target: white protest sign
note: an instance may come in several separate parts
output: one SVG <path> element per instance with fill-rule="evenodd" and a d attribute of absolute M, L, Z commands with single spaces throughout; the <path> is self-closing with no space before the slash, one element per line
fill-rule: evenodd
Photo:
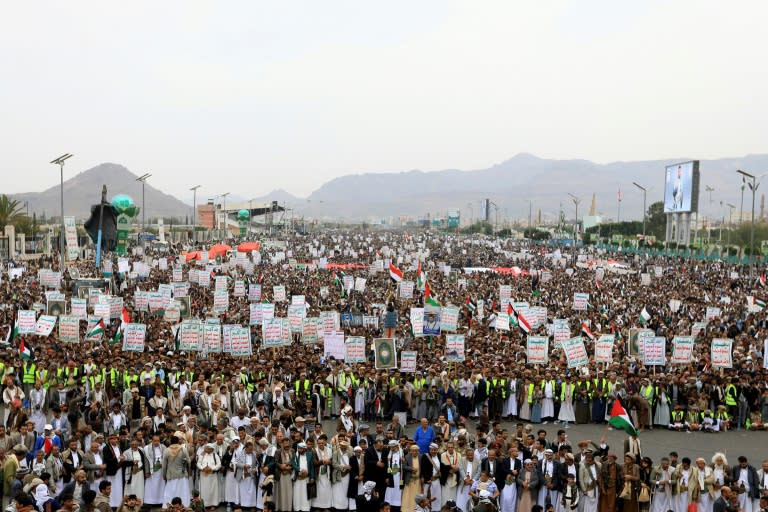
<path fill-rule="evenodd" d="M 236 297 L 241 297 L 245 296 L 246 291 L 245 290 L 245 281 L 243 280 L 236 280 L 234 285 L 233 296 Z M 243 253 L 238 253 L 241 254 Z"/>
<path fill-rule="evenodd" d="M 203 346 L 203 350 L 208 353 L 218 353 L 222 352 L 221 335 L 221 325 L 217 324 L 212 324 L 206 323 L 203 327 L 203 335 L 204 341 Z"/>
<path fill-rule="evenodd" d="M 510 321 L 508 313 L 501 313 L 500 311 L 497 315 L 494 326 L 496 330 L 505 331 L 509 331 L 509 323 Z"/>
<path fill-rule="evenodd" d="M 588 305 L 590 296 L 589 293 L 575 293 L 573 300 L 573 309 L 579 311 L 585 311 L 588 309 Z"/>
<path fill-rule="evenodd" d="M 692 360 L 693 356 L 694 338 L 693 336 L 675 336 L 672 341 L 673 349 L 670 364 L 689 364 Z"/>
<path fill-rule="evenodd" d="M 76 317 L 80 319 L 87 319 L 87 300 L 82 298 L 71 298 L 71 316 Z"/>
<path fill-rule="evenodd" d="M 448 334 L 446 337 L 446 341 L 445 358 L 446 362 L 452 363 L 465 362 L 465 336 L 461 334 Z"/>
<path fill-rule="evenodd" d="M 646 337 L 642 338 L 643 350 L 642 348 L 643 364 L 646 366 L 664 366 L 666 363 L 665 353 L 666 347 L 666 337 L 657 337 Z"/>
<path fill-rule="evenodd" d="M 334 357 L 336 360 L 343 361 L 345 356 L 344 333 L 335 331 L 333 332 L 326 332 L 323 337 L 324 345 L 324 356 L 327 360 L 330 357 Z"/>
<path fill-rule="evenodd" d="M 73 343 L 78 343 L 80 340 L 79 324 L 80 320 L 77 316 L 59 316 L 59 337 L 62 342 Z"/>
<path fill-rule="evenodd" d="M 261 284 L 256 284 L 250 283 L 248 290 L 248 300 L 251 302 L 257 302 L 261 300 Z"/>
<path fill-rule="evenodd" d="M 214 301 L 213 310 L 218 314 L 222 314 L 228 311 L 229 305 L 229 296 L 228 292 L 225 288 L 224 290 L 216 290 L 214 293 Z"/>
<path fill-rule="evenodd" d="M 570 338 L 571 334 L 569 325 L 567 319 L 553 319 L 553 338 L 556 344 L 566 340 Z"/>
<path fill-rule="evenodd" d="M 650 274 L 646 273 L 643 273 L 640 275 L 641 279 L 641 285 L 644 286 L 650 286 L 651 282 L 651 278 Z"/>
<path fill-rule="evenodd" d="M 547 364 L 548 360 L 548 337 L 542 336 L 527 336 L 527 364 Z"/>
<path fill-rule="evenodd" d="M 128 323 L 125 327 L 122 350 L 124 351 L 139 352 L 143 352 L 145 347 L 146 325 L 139 323 Z"/>
<path fill-rule="evenodd" d="M 449 306 L 445 306 L 441 308 L 440 325 L 441 332 L 452 332 L 457 330 L 458 319 L 459 315 L 459 310 L 457 307 Z"/>
<path fill-rule="evenodd" d="M 347 337 L 345 341 L 345 354 L 344 359 L 346 363 L 350 364 L 359 363 L 363 363 L 367 361 L 365 350 L 366 343 L 364 337 Z"/>
<path fill-rule="evenodd" d="M 615 335 L 601 335 L 595 343 L 594 353 L 595 363 L 612 363 L 613 359 L 613 349 L 615 342 Z"/>
<path fill-rule="evenodd" d="M 733 339 L 727 339 L 717 338 L 712 340 L 711 345 L 711 362 L 713 367 L 718 368 L 732 368 L 733 364 L 732 357 L 732 349 Z"/>
<path fill-rule="evenodd" d="M 250 334 L 250 328 L 237 325 L 233 325 L 231 328 L 229 333 L 231 345 L 230 349 L 230 354 L 233 356 L 247 357 L 252 355 L 252 348 Z"/>
<path fill-rule="evenodd" d="M 317 342 L 319 339 L 318 327 L 318 323 L 319 319 L 316 317 L 312 317 L 310 318 L 304 318 L 302 321 L 302 333 L 301 342 L 304 344 L 309 344 Z"/>
<path fill-rule="evenodd" d="M 321 333 L 326 333 L 338 331 L 340 328 L 340 317 L 338 312 L 334 311 L 321 311 L 319 315 L 319 328 Z"/>
<path fill-rule="evenodd" d="M 417 351 L 401 351 L 400 354 L 400 371 L 403 373 L 415 373 L 417 368 Z"/>
<path fill-rule="evenodd" d="M 40 336 L 49 336 L 52 332 L 55 326 L 58 317 L 51 315 L 41 315 L 37 320 L 34 334 Z"/>
<path fill-rule="evenodd" d="M 306 312 L 307 308 L 302 304 L 293 304 L 288 306 L 288 310 L 287 312 L 290 329 L 291 332 L 300 333 L 302 332 L 303 318 L 307 317 L 306 316 Z"/>
<path fill-rule="evenodd" d="M 266 347 L 271 347 L 286 346 L 290 345 L 291 339 L 289 330 L 286 325 L 287 319 L 279 317 L 275 317 L 264 321 L 262 324 L 262 333 L 263 345 Z"/>
<path fill-rule="evenodd" d="M 180 325 L 179 340 L 179 350 L 184 351 L 196 351 L 200 350 L 201 340 L 201 324 L 197 321 L 185 321 Z"/>
<path fill-rule="evenodd" d="M 282 285 L 278 286 L 273 286 L 273 298 L 274 302 L 282 302 L 286 301 L 286 291 L 285 286 Z"/>
<path fill-rule="evenodd" d="M 414 286 L 414 281 L 401 281 L 399 284 L 399 298 L 402 299 L 408 300 L 413 298 Z"/>
<path fill-rule="evenodd" d="M 358 277 L 355 279 L 354 290 L 358 292 L 364 292 L 365 290 L 367 280 L 364 278 Z"/>
<path fill-rule="evenodd" d="M 412 307 L 410 310 L 410 321 L 414 337 L 423 337 L 424 312 L 424 308 L 416 308 Z"/>
<path fill-rule="evenodd" d="M 587 366 L 589 362 L 589 358 L 582 337 L 575 337 L 562 341 L 561 345 L 566 356 L 569 368 L 575 368 Z"/>
<path fill-rule="evenodd" d="M 709 321 L 719 318 L 721 314 L 721 309 L 718 307 L 707 307 L 706 310 L 706 320 Z"/>

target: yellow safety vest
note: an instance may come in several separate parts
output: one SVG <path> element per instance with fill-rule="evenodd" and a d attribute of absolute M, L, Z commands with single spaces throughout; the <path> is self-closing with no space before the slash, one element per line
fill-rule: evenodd
<path fill-rule="evenodd" d="M 36 378 L 36 368 L 37 368 L 35 363 L 23 363 L 22 368 L 23 373 L 22 378 L 22 383 L 27 384 L 34 385 Z"/>

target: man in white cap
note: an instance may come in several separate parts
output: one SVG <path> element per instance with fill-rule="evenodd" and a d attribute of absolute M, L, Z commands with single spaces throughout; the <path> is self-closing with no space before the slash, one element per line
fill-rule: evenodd
<path fill-rule="evenodd" d="M 558 478 L 559 462 L 554 460 L 554 452 L 551 448 L 544 449 L 544 458 L 538 464 L 538 468 L 539 474 L 544 478 L 540 488 L 537 502 L 543 505 L 548 502 L 557 506 L 560 500 L 560 494 L 558 490 L 560 485 Z"/>
<path fill-rule="evenodd" d="M 309 497 L 307 484 L 315 479 L 315 474 L 313 460 L 313 452 L 308 450 L 306 443 L 300 442 L 297 446 L 297 453 L 293 458 L 292 466 L 294 483 L 293 486 L 293 510 L 296 512 L 309 512 L 311 507 L 311 502 Z"/>
<path fill-rule="evenodd" d="M 46 456 L 50 455 L 53 446 L 57 446 L 61 451 L 62 447 L 62 443 L 60 437 L 53 432 L 53 428 L 51 424 L 46 424 L 44 427 L 44 432 L 36 440 L 32 456 L 34 458 L 39 450 L 43 450 Z"/>
<path fill-rule="evenodd" d="M 221 468 L 221 460 L 215 452 L 215 444 L 209 443 L 204 446 L 203 452 L 197 459 L 197 467 L 200 473 L 200 479 L 199 484 L 200 496 L 206 506 L 212 508 L 218 505 L 220 498 L 220 494 L 218 473 Z"/>
<path fill-rule="evenodd" d="M 356 508 L 357 512 L 378 512 L 379 506 L 379 498 L 376 492 L 376 482 L 368 480 L 362 486 L 362 493 L 356 497 Z"/>

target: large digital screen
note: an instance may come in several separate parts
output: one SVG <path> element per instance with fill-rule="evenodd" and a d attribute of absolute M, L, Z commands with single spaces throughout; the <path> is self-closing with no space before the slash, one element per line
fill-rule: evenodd
<path fill-rule="evenodd" d="M 667 166 L 665 172 L 664 213 L 679 213 L 696 212 L 698 207 L 699 177 L 698 161 L 690 161 Z"/>

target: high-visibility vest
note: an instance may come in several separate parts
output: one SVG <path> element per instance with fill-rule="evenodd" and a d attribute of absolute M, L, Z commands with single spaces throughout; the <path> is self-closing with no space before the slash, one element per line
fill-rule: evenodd
<path fill-rule="evenodd" d="M 504 399 L 506 398 L 506 379 L 501 379 L 497 380 L 496 378 L 492 379 L 494 388 L 500 388 L 501 392 L 501 398 Z"/>
<path fill-rule="evenodd" d="M 661 397 L 661 388 L 658 386 L 656 386 L 654 391 L 655 395 L 657 398 Z M 667 396 L 665 396 L 666 400 L 666 403 L 669 404 L 670 402 L 670 398 Z"/>
<path fill-rule="evenodd" d="M 37 378 L 41 381 L 43 389 L 47 389 L 51 386 L 48 380 L 48 373 L 49 373 L 47 369 L 44 369 L 37 372 Z"/>
<path fill-rule="evenodd" d="M 328 411 L 332 410 L 333 406 L 333 391 L 331 387 L 329 386 L 323 386 L 321 390 L 321 394 L 323 394 L 326 398 L 326 403 L 327 409 Z"/>
<path fill-rule="evenodd" d="M 113 387 L 117 387 L 118 383 L 120 379 L 120 372 L 113 368 L 109 370 L 109 380 L 111 384 Z"/>
<path fill-rule="evenodd" d="M 63 376 L 65 381 L 72 377 L 73 379 L 77 379 L 79 373 L 79 369 L 77 367 L 70 369 L 70 367 L 65 367 L 57 369 L 57 378 L 61 381 Z"/>
<path fill-rule="evenodd" d="M 413 382 L 415 390 L 419 393 L 426 384 L 426 379 L 424 378 L 415 378 Z"/>
<path fill-rule="evenodd" d="M 36 378 L 36 368 L 37 368 L 35 363 L 23 363 L 22 368 L 22 383 L 27 384 L 34 385 Z"/>
<path fill-rule="evenodd" d="M 727 412 L 723 411 L 723 412 L 718 411 L 714 416 L 714 419 L 719 420 L 728 420 L 731 418 L 730 417 Z"/>
<path fill-rule="evenodd" d="M 735 384 L 727 384 L 725 392 L 725 402 L 727 406 L 737 406 L 737 390 Z"/>
<path fill-rule="evenodd" d="M 311 383 L 309 379 L 303 379 L 304 396 L 305 398 L 309 396 Z M 294 384 L 295 395 L 297 399 L 300 397 L 301 390 L 300 392 L 302 381 L 297 379 Z"/>
<path fill-rule="evenodd" d="M 530 405 L 533 403 L 534 393 L 534 384 L 530 383 L 528 386 L 527 401 Z"/>
<path fill-rule="evenodd" d="M 132 375 L 126 373 L 126 374 L 123 375 L 123 379 L 124 389 L 129 389 L 133 387 L 133 385 L 137 384 L 139 380 L 139 376 L 134 374 Z"/>
<path fill-rule="evenodd" d="M 571 397 L 574 398 L 575 384 L 571 383 L 570 384 L 566 383 L 563 383 L 561 387 L 560 399 L 562 403 L 566 398 L 566 390 L 570 387 Z"/>
<path fill-rule="evenodd" d="M 672 418 L 673 423 L 682 423 L 684 415 L 684 411 L 680 410 L 673 410 L 671 414 Z"/>
<path fill-rule="evenodd" d="M 654 388 L 651 386 L 647 386 L 643 392 L 643 394 L 646 399 L 649 403 L 652 403 L 654 398 Z"/>

